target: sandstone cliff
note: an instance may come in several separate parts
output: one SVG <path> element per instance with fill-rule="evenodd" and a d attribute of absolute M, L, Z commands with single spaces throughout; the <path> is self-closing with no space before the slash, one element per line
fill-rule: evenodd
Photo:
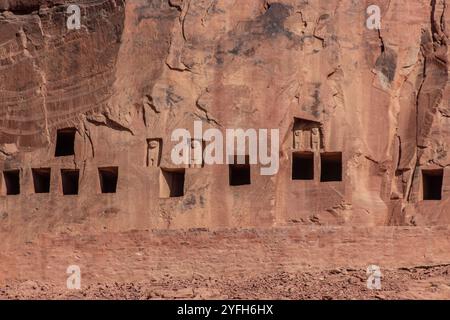
<path fill-rule="evenodd" d="M 89 230 L 123 230 L 153 228 L 265 227 L 299 224 L 365 225 L 432 225 L 448 223 L 450 174 L 447 168 L 450 119 L 448 78 L 447 25 L 450 13 L 444 0 L 374 0 L 381 9 L 381 30 L 366 29 L 368 1 L 290 0 L 269 1 L 187 0 L 77 0 L 81 10 L 81 30 L 68 30 L 66 26 L 68 0 L 2 0 L 0 6 L 0 167 L 3 171 L 0 204 L 2 237 L 6 234 L 33 238 L 38 231 L 64 230 L 67 226 Z M 276 128 L 280 130 L 280 171 L 274 176 L 260 176 L 259 165 L 251 166 L 251 185 L 229 186 L 229 166 L 219 165 L 180 169 L 171 162 L 170 153 L 174 144 L 170 138 L 174 129 L 185 128 L 192 131 L 195 120 L 203 121 L 203 128 Z M 55 157 L 58 130 L 74 127 L 74 155 Z M 166 173 L 183 172 L 182 197 L 163 197 Z M 98 168 L 115 169 L 108 172 L 118 179 L 116 194 L 102 194 Z M 75 196 L 63 195 L 64 173 L 78 172 L 79 188 Z M 308 168 L 313 179 L 292 179 L 296 160 Z M 323 178 L 329 164 L 341 166 L 341 177 L 330 182 Z M 49 193 L 36 193 L 36 177 L 48 174 Z M 8 195 L 7 187 L 19 183 L 19 195 Z"/>

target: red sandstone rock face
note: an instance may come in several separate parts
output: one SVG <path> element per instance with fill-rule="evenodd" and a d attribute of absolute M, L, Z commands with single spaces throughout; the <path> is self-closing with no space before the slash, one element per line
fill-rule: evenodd
<path fill-rule="evenodd" d="M 51 284 L 48 295 L 55 296 L 64 289 L 67 264 L 81 264 L 85 283 L 146 282 L 150 274 L 167 288 L 166 272 L 174 276 L 170 290 L 190 287 L 185 283 L 197 271 L 204 278 L 222 279 L 211 289 L 193 287 L 186 297 L 324 297 L 328 291 L 340 290 L 337 297 L 368 297 L 368 293 L 350 281 L 363 282 L 338 274 L 326 285 L 316 282 L 329 272 L 298 275 L 299 270 L 326 270 L 345 266 L 361 270 L 375 262 L 392 278 L 405 278 L 403 266 L 433 266 L 440 283 L 448 270 L 448 227 L 449 219 L 450 179 L 448 147 L 450 140 L 447 33 L 450 14 L 445 0 L 336 1 L 264 0 L 239 1 L 219 0 L 0 0 L 0 281 L 32 279 Z M 171 158 L 173 130 L 186 127 L 193 134 L 194 121 L 201 121 L 204 129 L 280 129 L 279 172 L 272 176 L 260 175 L 260 164 L 250 165 L 250 185 L 230 186 L 229 165 L 206 165 L 193 168 L 175 165 Z M 81 7 L 81 30 L 67 30 L 67 6 L 75 3 Z M 367 8 L 371 3 L 381 7 L 381 31 L 366 28 Z M 314 283 L 299 295 L 272 285 L 279 282 Z M 386 297 L 399 297 L 407 285 L 395 280 L 387 283 Z M 28 296 L 26 284 L 0 291 L 0 297 Z M 241 277 L 263 289 L 258 293 L 235 283 Z M 422 297 L 419 283 L 409 284 L 407 297 Z M 156 293 L 138 288 L 133 295 L 154 297 Z M 443 285 L 440 297 L 448 297 L 448 285 Z M 191 229 L 186 233 L 156 229 Z M 94 287 L 85 294 L 98 298 Z M 177 297 L 172 291 L 158 296 Z"/>
<path fill-rule="evenodd" d="M 32 212 L 53 212 L 54 217 L 32 226 L 43 230 L 70 222 L 87 220 L 114 228 L 169 227 L 266 226 L 294 223 L 387 225 L 392 224 L 447 224 L 447 146 L 447 36 L 444 29 L 448 13 L 444 1 L 417 1 L 413 3 L 378 1 L 383 12 L 381 32 L 365 28 L 365 3 L 318 1 L 307 3 L 299 1 L 250 1 L 243 3 L 224 1 L 110 1 L 80 1 L 82 29 L 73 31 L 66 28 L 66 1 L 5 1 L 1 2 L 1 120 L 0 133 L 2 170 L 20 170 L 20 196 L 2 196 L 1 205 L 11 227 L 40 219 L 29 217 Z M 280 128 L 280 171 L 275 176 L 260 176 L 257 164 L 251 169 L 251 186 L 229 187 L 227 165 L 207 166 L 201 169 L 186 169 L 183 198 L 160 199 L 160 168 L 176 168 L 169 156 L 174 144 L 169 137 L 176 128 L 193 129 L 194 120 L 202 120 L 204 128 Z M 442 201 L 424 201 L 423 170 L 444 168 Z M 322 153 L 342 153 L 342 182 L 320 182 Z M 314 180 L 292 180 L 292 164 L 295 151 L 313 152 Z M 56 130 L 68 127 L 76 128 L 75 155 L 55 158 Z M 97 167 L 119 167 L 118 191 L 113 195 L 100 195 Z M 79 197 L 62 197 L 60 169 L 80 169 Z M 32 168 L 51 168 L 50 194 L 34 194 Z M 148 167 L 148 139 L 157 139 L 158 164 Z"/>
<path fill-rule="evenodd" d="M 66 26 L 68 1 L 0 1 L 0 169 L 8 172 L 2 176 L 0 203 L 2 238 L 33 239 L 39 232 L 60 231 L 68 227 L 88 231 L 163 228 L 265 227 L 298 224 L 383 226 L 388 225 L 427 225 L 448 224 L 449 180 L 447 146 L 449 142 L 448 69 L 446 24 L 450 17 L 444 1 L 376 1 L 382 12 L 381 31 L 365 28 L 367 3 L 347 1 L 199 1 L 135 0 L 77 1 L 81 8 L 81 30 L 68 30 Z M 251 185 L 230 186 L 228 165 L 216 165 L 185 169 L 183 197 L 164 198 L 164 180 L 177 167 L 171 160 L 171 133 L 179 127 L 192 131 L 195 120 L 202 120 L 204 128 L 280 129 L 280 170 L 275 176 L 259 175 L 260 165 L 251 165 Z M 55 157 L 58 129 L 75 128 L 74 155 Z M 292 173 L 297 151 L 310 154 L 312 180 L 292 180 Z M 320 177 L 326 173 L 329 155 L 331 160 L 341 159 L 342 181 L 323 182 Z M 115 171 L 118 175 L 116 194 L 101 194 L 101 181 L 106 181 Z M 79 179 L 78 195 L 64 195 L 63 184 L 70 184 L 71 179 Z M 49 182 L 49 193 L 36 193 L 36 175 Z M 20 183 L 20 195 L 7 195 L 8 184 Z M 442 200 L 426 200 L 440 192 L 442 188 Z"/>

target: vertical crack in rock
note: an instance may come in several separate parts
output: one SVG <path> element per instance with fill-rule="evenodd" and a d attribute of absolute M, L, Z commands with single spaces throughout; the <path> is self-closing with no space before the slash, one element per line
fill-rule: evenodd
<path fill-rule="evenodd" d="M 379 29 L 377 29 L 378 33 L 378 35 L 380 42 L 381 53 L 384 53 L 385 51 L 385 47 L 384 40 L 381 34 L 381 30 Z"/>
<path fill-rule="evenodd" d="M 396 137 L 398 144 L 398 149 L 397 151 L 398 153 L 396 167 L 396 171 L 399 170 L 401 162 L 402 154 L 402 141 L 400 136 L 398 135 L 396 135 Z"/>
<path fill-rule="evenodd" d="M 380 42 L 380 48 L 381 52 L 375 64 L 375 68 L 381 73 L 383 82 L 387 83 L 388 86 L 394 79 L 396 74 L 397 66 L 397 53 L 392 49 L 386 46 L 380 30 L 378 28 L 378 35 Z"/>
<path fill-rule="evenodd" d="M 38 69 L 37 70 L 41 77 L 42 81 L 41 92 L 43 100 L 43 109 L 45 121 L 45 131 L 47 140 L 49 144 L 51 143 L 51 139 L 49 129 L 48 119 L 47 98 L 48 93 L 47 90 L 47 80 L 46 73 L 39 66 L 33 58 L 33 66 Z M 46 45 L 45 40 L 46 42 L 44 31 L 42 27 L 42 22 L 40 18 L 39 17 L 38 25 L 41 32 L 42 37 L 44 41 L 44 45 Z"/>
<path fill-rule="evenodd" d="M 420 165 L 421 155 L 419 149 L 427 148 L 427 139 L 431 132 L 438 107 L 442 99 L 444 90 L 446 86 L 448 77 L 448 64 L 447 55 L 448 47 L 447 43 L 448 37 L 445 31 L 445 23 L 444 18 L 446 7 L 446 0 L 439 0 L 440 9 L 438 7 L 437 0 L 431 0 L 430 5 L 430 30 L 422 30 L 421 43 L 421 52 L 423 59 L 423 65 L 422 78 L 417 90 L 416 101 L 416 160 L 415 167 L 412 171 L 407 198 L 409 202 L 411 199 L 412 188 L 417 169 Z M 437 12 L 441 15 L 436 19 Z"/>
<path fill-rule="evenodd" d="M 88 121 L 86 117 L 84 115 L 83 118 L 81 122 L 83 127 L 84 135 L 88 140 L 90 144 L 92 153 L 92 157 L 95 158 L 95 151 L 94 144 L 92 138 L 91 133 L 89 129 L 86 125 L 86 121 Z"/>

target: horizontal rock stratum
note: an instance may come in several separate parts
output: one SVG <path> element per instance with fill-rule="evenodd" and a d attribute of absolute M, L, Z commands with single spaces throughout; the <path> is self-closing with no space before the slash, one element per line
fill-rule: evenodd
<path fill-rule="evenodd" d="M 343 0 L 248 0 L 0 0 L 0 248 L 5 252 L 2 279 L 39 277 L 26 267 L 25 273 L 6 271 L 20 261 L 31 262 L 26 256 L 27 244 L 45 262 L 45 250 L 59 241 L 67 249 L 68 238 L 79 235 L 100 243 L 115 233 L 120 238 L 134 231 L 146 234 L 146 230 L 256 230 L 302 228 L 308 233 L 311 227 L 356 230 L 361 248 L 380 230 L 398 230 L 392 241 L 404 245 L 409 231 L 421 237 L 434 234 L 433 246 L 449 236 L 446 227 L 450 221 L 450 155 L 447 151 L 450 140 L 450 104 L 448 34 L 449 13 L 447 0 L 376 0 L 372 2 Z M 177 144 L 172 135 L 176 129 L 185 129 L 194 137 L 195 122 L 225 135 L 226 129 L 276 129 L 279 133 L 277 156 L 279 164 L 276 174 L 261 175 L 261 163 L 229 164 L 208 164 L 201 157 L 195 165 L 174 164 L 172 153 Z M 439 250 L 430 258 L 419 254 L 423 248 L 395 262 L 389 253 L 379 259 L 392 267 L 448 262 L 449 254 Z M 368 5 L 380 7 L 380 29 L 367 27 Z M 80 28 L 67 28 L 74 13 L 67 9 L 71 4 L 79 7 Z M 278 268 L 303 267 L 300 261 L 281 258 Z M 230 248 L 237 246 L 242 234 L 232 235 Z M 310 265 L 328 265 L 312 254 Z M 202 135 L 197 142 L 203 152 L 208 143 Z M 58 252 L 51 261 L 75 256 Z M 355 263 L 360 267 L 373 258 L 365 256 Z M 165 242 L 146 239 L 156 246 Z M 90 279 L 103 279 L 97 274 L 90 274 Z M 345 242 L 340 232 L 336 243 Z M 163 252 L 157 252 L 158 259 L 164 260 Z M 274 241 L 284 241 L 278 233 Z M 221 264 L 211 260 L 211 268 Z"/>

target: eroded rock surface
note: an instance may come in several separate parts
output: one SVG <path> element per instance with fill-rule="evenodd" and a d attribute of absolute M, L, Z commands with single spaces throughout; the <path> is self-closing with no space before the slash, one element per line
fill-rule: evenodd
<path fill-rule="evenodd" d="M 448 27 L 450 14 L 446 0 L 378 0 L 374 3 L 381 8 L 381 31 L 366 28 L 367 5 L 365 1 L 295 0 L 262 0 L 240 1 L 216 0 L 77 0 L 81 13 L 81 30 L 66 29 L 68 0 L 0 0 L 0 168 L 3 172 L 0 188 L 0 238 L 6 247 L 33 241 L 41 234 L 124 232 L 130 230 L 200 228 L 253 228 L 296 225 L 387 226 L 397 225 L 422 227 L 449 224 L 450 174 L 449 168 L 450 118 L 448 75 Z M 184 128 L 193 133 L 195 121 L 202 121 L 203 131 L 214 127 L 224 133 L 227 128 L 280 129 L 279 171 L 273 176 L 259 175 L 261 164 L 251 165 L 250 185 L 230 186 L 229 165 L 176 166 L 170 158 L 175 142 L 170 140 L 174 129 Z"/>

